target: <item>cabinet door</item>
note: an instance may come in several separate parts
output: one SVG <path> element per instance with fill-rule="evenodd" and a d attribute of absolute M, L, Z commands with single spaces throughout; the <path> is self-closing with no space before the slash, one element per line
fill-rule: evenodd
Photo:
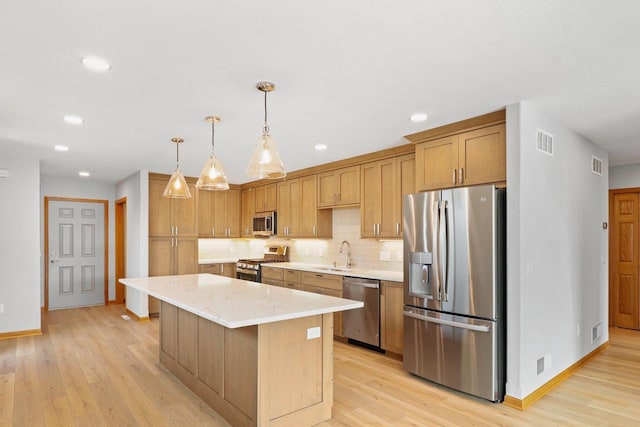
<path fill-rule="evenodd" d="M 196 193 L 195 184 L 191 183 L 188 183 L 192 196 L 191 198 L 185 199 L 171 199 L 172 211 L 172 223 L 176 228 L 176 235 L 182 237 L 197 237 L 197 220 L 196 199 L 195 195 Z"/>
<path fill-rule="evenodd" d="M 277 191 L 276 184 L 270 184 L 261 186 L 255 188 L 255 212 L 267 212 L 276 210 L 277 206 Z"/>
<path fill-rule="evenodd" d="M 197 190 L 196 195 L 197 195 L 198 225 L 198 233 L 199 237 L 206 238 L 214 237 L 213 233 L 214 227 L 214 206 L 215 208 L 214 192 L 207 190 Z"/>
<path fill-rule="evenodd" d="M 175 271 L 171 274 L 194 274 L 198 272 L 198 264 L 197 260 L 198 256 L 198 243 L 197 239 L 174 239 L 175 244 L 174 253 Z"/>
<path fill-rule="evenodd" d="M 379 162 L 373 162 L 361 165 L 361 206 L 360 210 L 361 218 L 361 237 L 376 237 L 377 233 L 377 229 L 380 222 L 381 198 L 381 191 L 380 168 Z"/>
<path fill-rule="evenodd" d="M 235 272 L 236 264 L 234 263 L 225 263 L 221 265 L 221 275 L 222 275 L 226 277 L 235 278 L 236 276 L 236 270 Z"/>
<path fill-rule="evenodd" d="M 379 186 L 380 190 L 379 221 L 377 237 L 397 237 L 400 235 L 399 222 L 398 195 L 397 173 L 396 169 L 397 165 L 396 158 L 384 160 L 378 162 L 379 168 Z"/>
<path fill-rule="evenodd" d="M 415 187 L 415 154 L 404 155 L 397 158 L 397 168 L 396 168 L 398 175 L 397 182 L 398 188 L 397 201 L 398 223 L 399 235 L 402 236 L 403 219 L 404 215 L 402 209 L 402 199 L 405 194 L 411 194 L 416 192 Z"/>
<path fill-rule="evenodd" d="M 337 205 L 338 181 L 338 176 L 335 170 L 328 172 L 317 174 L 317 206 L 320 208 L 331 207 Z"/>
<path fill-rule="evenodd" d="M 201 273 L 205 273 L 218 275 L 221 274 L 221 265 L 223 264 L 200 264 L 199 267 L 199 272 Z"/>
<path fill-rule="evenodd" d="M 157 179 L 149 179 L 149 237 L 170 236 L 172 235 L 171 213 L 171 199 L 162 196 L 163 193 L 168 181 Z"/>
<path fill-rule="evenodd" d="M 381 281 L 380 307 L 381 313 L 381 347 L 386 350 L 399 354 L 403 353 L 403 283 L 399 282 L 385 281 Z"/>
<path fill-rule="evenodd" d="M 161 302 L 160 331 L 160 350 L 175 360 L 177 358 L 178 346 L 178 308 L 165 302 Z"/>
<path fill-rule="evenodd" d="M 458 135 L 451 136 L 432 141 L 416 144 L 415 160 L 416 176 L 416 191 L 422 191 L 453 187 L 457 184 L 458 152 Z"/>
<path fill-rule="evenodd" d="M 241 225 L 242 230 L 241 233 L 242 237 L 252 237 L 253 223 L 253 217 L 255 213 L 255 193 L 254 189 L 244 189 L 241 193 L 242 224 Z"/>
<path fill-rule="evenodd" d="M 226 195 L 226 212 L 228 232 L 228 237 L 235 238 L 241 236 L 241 194 L 240 190 L 234 189 L 225 191 Z"/>
<path fill-rule="evenodd" d="M 506 145 L 505 124 L 500 124 L 464 133 L 459 135 L 459 185 L 471 185 L 506 181 Z"/>
<path fill-rule="evenodd" d="M 334 312 L 334 336 L 344 337 L 343 326 L 343 312 Z M 342 290 L 325 289 L 323 292 L 324 295 L 332 296 L 342 298 L 343 294 Z"/>
<path fill-rule="evenodd" d="M 291 224 L 291 212 L 290 208 L 291 202 L 291 194 L 290 181 L 285 182 L 281 182 L 277 184 L 277 203 L 278 207 L 277 218 L 277 235 L 280 237 L 286 237 L 287 235 L 288 228 Z"/>
<path fill-rule="evenodd" d="M 339 185 L 338 198 L 338 205 L 360 204 L 360 165 L 352 167 L 338 170 L 338 181 Z"/>
<path fill-rule="evenodd" d="M 173 260 L 172 255 L 175 238 L 160 238 L 154 237 L 149 240 L 149 277 L 158 276 L 164 276 L 173 274 Z"/>
<path fill-rule="evenodd" d="M 300 178 L 300 196 L 299 213 L 298 217 L 299 221 L 299 237 L 332 237 L 332 211 L 326 209 L 318 210 L 317 205 L 317 175 L 313 175 Z"/>

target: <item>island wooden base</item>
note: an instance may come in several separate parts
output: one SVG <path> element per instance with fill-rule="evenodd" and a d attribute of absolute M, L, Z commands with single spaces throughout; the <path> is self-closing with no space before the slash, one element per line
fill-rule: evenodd
<path fill-rule="evenodd" d="M 230 423 L 235 426 L 258 426 L 311 425 L 330 419 L 333 397 L 333 313 L 233 329 L 227 328 L 162 301 L 161 305 L 160 328 L 160 362 L 172 373 Z M 308 329 L 320 327 L 320 337 L 307 339 Z"/>

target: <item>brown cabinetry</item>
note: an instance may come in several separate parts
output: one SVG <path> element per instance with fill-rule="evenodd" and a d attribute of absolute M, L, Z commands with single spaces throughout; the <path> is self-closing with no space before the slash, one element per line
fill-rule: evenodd
<path fill-rule="evenodd" d="M 282 182 L 277 184 L 277 233 L 279 237 L 299 238 L 304 237 L 332 237 L 332 225 L 331 210 L 317 210 L 317 180 L 316 175 L 311 175 Z"/>
<path fill-rule="evenodd" d="M 240 190 L 234 189 L 223 191 L 218 191 L 198 190 L 197 195 L 198 217 L 198 233 L 200 238 L 229 238 L 240 237 L 240 207 L 241 203 L 240 194 Z"/>
<path fill-rule="evenodd" d="M 194 197 L 186 199 L 177 199 L 165 198 L 162 195 L 170 177 L 164 175 L 150 174 L 149 181 L 149 237 L 197 237 L 197 225 L 196 202 Z M 192 195 L 195 195 L 195 180 L 189 177 L 187 180 Z"/>
<path fill-rule="evenodd" d="M 277 191 L 276 184 L 268 184 L 266 185 L 259 186 L 254 189 L 255 212 L 264 212 L 275 211 L 277 208 Z"/>
<path fill-rule="evenodd" d="M 267 284 L 273 286 L 284 287 L 284 278 L 283 274 L 284 270 L 281 268 L 261 266 L 261 283 Z"/>
<path fill-rule="evenodd" d="M 243 189 L 241 192 L 241 237 L 253 237 L 253 219 L 255 212 L 255 192 L 253 188 Z"/>
<path fill-rule="evenodd" d="M 385 350 L 398 354 L 402 354 L 403 350 L 403 301 L 404 295 L 402 282 L 386 281 L 381 281 L 380 304 L 381 347 Z"/>
<path fill-rule="evenodd" d="M 415 156 L 412 154 L 368 163 L 361 166 L 361 237 L 391 238 L 402 236 L 402 195 L 414 192 L 415 174 L 414 160 Z"/>
<path fill-rule="evenodd" d="M 317 208 L 328 208 L 359 205 L 360 201 L 360 165 L 335 170 L 323 173 L 317 174 L 318 184 L 318 199 Z"/>
<path fill-rule="evenodd" d="M 506 181 L 506 147 L 505 124 L 501 123 L 416 144 L 416 191 L 423 191 L 460 186 L 465 186 L 489 183 L 498 183 Z"/>
<path fill-rule="evenodd" d="M 277 183 L 277 234 L 281 237 L 297 237 L 300 232 L 300 222 L 301 216 L 299 211 L 301 204 L 301 188 L 299 179 L 293 179 Z"/>
<path fill-rule="evenodd" d="M 337 297 L 343 297 L 342 284 L 342 276 L 339 275 L 307 272 L 302 271 L 301 274 L 301 290 L 308 292 Z M 343 328 L 343 319 L 342 312 L 334 313 L 334 335 L 341 337 L 344 337 Z"/>
<path fill-rule="evenodd" d="M 235 263 L 214 263 L 210 264 L 199 264 L 199 272 L 204 273 L 213 274 L 222 276 L 234 278 L 235 276 Z"/>

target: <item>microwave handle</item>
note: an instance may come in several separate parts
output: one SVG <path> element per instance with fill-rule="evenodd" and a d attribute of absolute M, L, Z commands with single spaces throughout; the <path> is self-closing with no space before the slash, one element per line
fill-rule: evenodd
<path fill-rule="evenodd" d="M 272 216 L 268 216 L 266 217 L 265 218 L 265 231 L 272 231 L 272 224 L 273 218 Z"/>

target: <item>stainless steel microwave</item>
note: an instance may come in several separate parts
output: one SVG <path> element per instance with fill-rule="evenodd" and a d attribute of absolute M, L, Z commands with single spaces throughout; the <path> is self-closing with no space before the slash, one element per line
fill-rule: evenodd
<path fill-rule="evenodd" d="M 271 236 L 276 234 L 277 218 L 276 212 L 256 213 L 253 218 L 253 235 L 260 236 Z"/>

